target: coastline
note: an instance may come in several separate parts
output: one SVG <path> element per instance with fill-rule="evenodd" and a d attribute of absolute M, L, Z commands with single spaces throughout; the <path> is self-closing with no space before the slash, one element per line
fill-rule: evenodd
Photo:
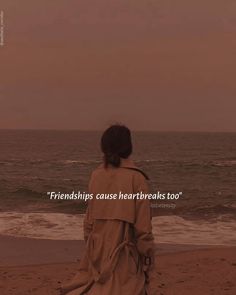
<path fill-rule="evenodd" d="M 59 240 L 39 239 L 24 237 L 17 237 L 4 235 L 0 235 L 0 267 L 17 266 L 38 265 L 64 263 L 75 263 L 80 259 L 84 252 L 85 245 L 83 240 Z M 200 250 L 213 249 L 223 249 L 236 247 L 232 246 L 204 245 L 184 244 L 156 243 L 156 255 L 159 256 L 175 253 L 180 253 Z"/>
<path fill-rule="evenodd" d="M 83 254 L 84 245 L 82 241 L 60 241 L 40 240 L 25 238 L 17 238 L 4 236 L 0 236 L 0 291 L 1 295 L 23 295 L 27 294 L 40 295 L 45 294 L 58 295 L 56 288 L 60 287 L 60 283 L 71 279 L 77 271 L 79 257 Z M 166 295 L 164 294 L 183 295 L 224 295 L 222 294 L 232 295 L 236 294 L 236 247 L 216 246 L 206 246 L 157 244 L 156 267 L 152 274 L 151 287 L 152 292 L 151 295 Z"/>
<path fill-rule="evenodd" d="M 236 238 L 235 234 L 236 230 L 236 220 L 226 215 L 224 216 L 220 216 L 216 219 L 189 219 L 174 215 L 168 215 L 164 216 L 157 216 L 152 218 L 153 234 L 156 242 L 174 245 L 178 244 L 209 245 L 227 245 L 236 246 Z M 6 212 L 0 212 L 0 236 L 25 237 L 43 240 L 69 240 L 83 240 L 83 226 L 84 214 L 49 213 L 43 212 L 33 212 L 29 213 L 21 212 L 10 211 Z"/>

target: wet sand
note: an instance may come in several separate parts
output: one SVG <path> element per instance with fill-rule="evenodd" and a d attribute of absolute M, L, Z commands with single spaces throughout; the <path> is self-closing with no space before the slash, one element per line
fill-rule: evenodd
<path fill-rule="evenodd" d="M 60 286 L 60 282 L 64 282 L 72 277 L 76 272 L 78 265 L 77 261 L 82 254 L 84 247 L 82 241 L 54 241 L 7 237 L 2 236 L 0 239 L 0 295 L 24 295 L 28 294 L 37 295 L 54 295 L 58 294 L 57 288 Z M 152 295 L 213 295 L 232 295 L 236 294 L 236 247 L 218 247 L 205 249 L 206 246 L 190 247 L 186 245 L 159 245 L 157 247 L 156 267 L 152 275 Z"/>
<path fill-rule="evenodd" d="M 84 249 L 84 242 L 79 240 L 75 241 L 69 240 L 56 240 L 40 239 L 22 238 L 7 236 L 0 235 L 0 266 L 32 265 L 38 265 L 56 263 L 72 262 L 76 262 L 80 258 L 83 253 Z"/>
<path fill-rule="evenodd" d="M 39 239 L 19 237 L 8 236 L 0 235 L 0 266 L 32 265 L 38 265 L 56 263 L 73 262 L 77 262 L 83 254 L 85 245 L 84 246 L 84 241 L 78 240 L 59 240 Z M 204 245 L 173 244 L 159 243 L 156 246 L 156 252 L 158 256 L 163 254 L 186 251 L 200 249 L 208 248 L 208 246 Z"/>

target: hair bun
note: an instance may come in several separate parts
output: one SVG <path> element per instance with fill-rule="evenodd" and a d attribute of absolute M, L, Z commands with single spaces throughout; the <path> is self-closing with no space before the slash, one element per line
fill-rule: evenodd
<path fill-rule="evenodd" d="M 105 161 L 115 167 L 119 167 L 120 165 L 121 160 L 119 155 L 116 153 L 112 154 L 105 154 Z"/>

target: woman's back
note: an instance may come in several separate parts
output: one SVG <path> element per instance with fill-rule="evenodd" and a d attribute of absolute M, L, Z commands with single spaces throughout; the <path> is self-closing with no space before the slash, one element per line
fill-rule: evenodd
<path fill-rule="evenodd" d="M 147 183 L 145 178 L 140 171 L 136 170 L 137 168 L 131 160 L 122 159 L 121 164 L 119 168 L 106 168 L 102 165 L 97 168 L 92 174 L 89 186 L 89 190 L 93 195 L 93 199 L 90 203 L 91 209 L 91 213 L 94 219 L 119 219 L 131 223 L 135 223 L 136 213 L 136 204 L 137 200 L 134 195 L 139 192 L 148 193 L 148 188 Z"/>
<path fill-rule="evenodd" d="M 131 139 L 129 130 L 123 126 L 113 126 L 106 130 L 102 138 L 102 150 L 104 154 L 104 163 L 94 170 L 91 177 L 89 185 L 89 192 L 93 195 L 93 199 L 89 201 L 84 221 L 84 237 L 86 244 L 86 251 L 81 261 L 78 274 L 71 283 L 65 288 L 66 292 L 63 294 L 76 295 L 82 294 L 93 295 L 143 295 L 148 294 L 147 281 L 147 272 L 153 260 L 153 239 L 151 222 L 150 205 L 149 200 L 136 197 L 138 193 L 148 193 L 148 186 L 144 173 L 136 167 L 132 161 L 128 158 L 132 151 Z"/>

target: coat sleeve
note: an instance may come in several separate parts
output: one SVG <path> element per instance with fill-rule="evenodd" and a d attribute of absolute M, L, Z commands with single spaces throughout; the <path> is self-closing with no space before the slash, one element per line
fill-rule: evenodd
<path fill-rule="evenodd" d="M 137 199 L 135 204 L 136 208 L 136 216 L 134 226 L 136 242 L 137 242 L 137 248 L 140 254 L 144 260 L 144 265 L 149 265 L 154 263 L 154 238 L 152 233 L 151 214 L 151 210 L 150 201 L 146 199 L 140 200 L 142 199 Z M 140 174 L 136 180 L 135 188 L 135 192 L 149 193 L 149 191 L 146 179 Z"/>

